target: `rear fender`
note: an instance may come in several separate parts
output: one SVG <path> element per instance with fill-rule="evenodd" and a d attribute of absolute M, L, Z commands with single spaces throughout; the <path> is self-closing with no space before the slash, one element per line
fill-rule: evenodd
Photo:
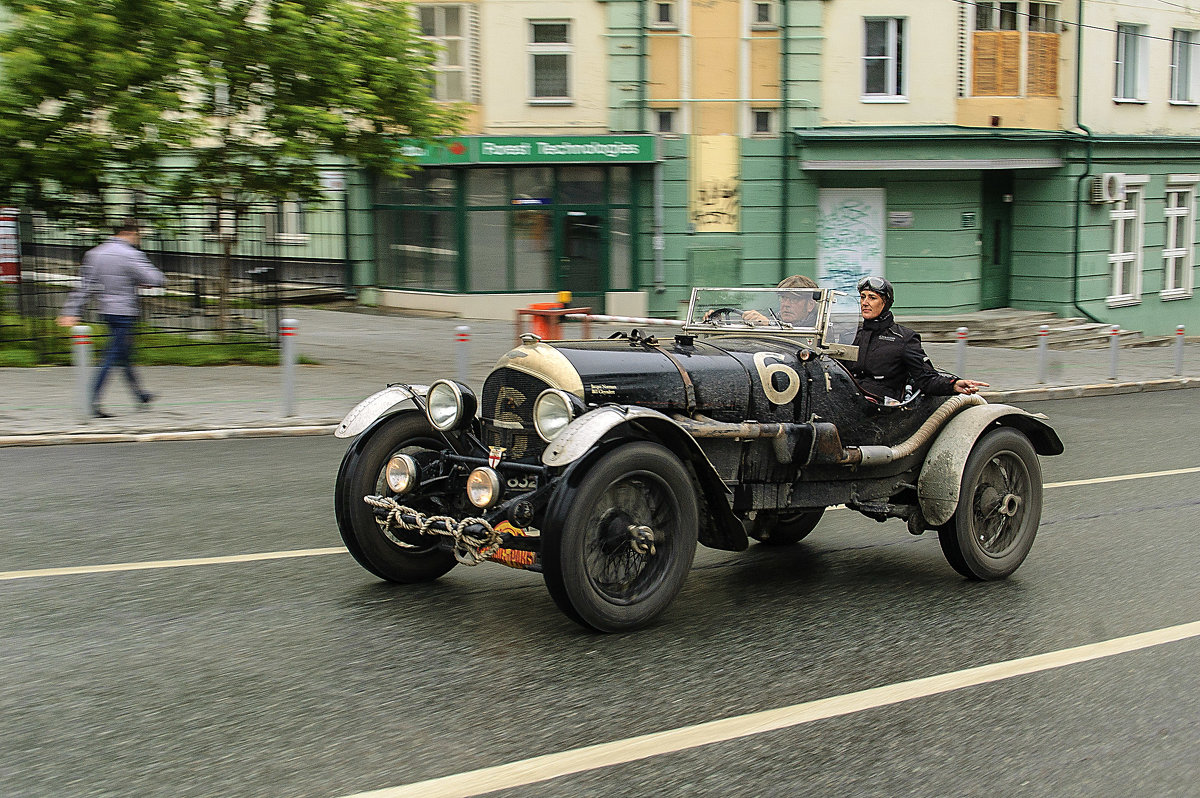
<path fill-rule="evenodd" d="M 353 438 L 374 424 L 379 418 L 405 408 L 421 408 L 416 397 L 424 397 L 428 391 L 428 386 L 398 384 L 387 387 L 360 401 L 345 417 L 335 431 L 335 438 Z"/>
<path fill-rule="evenodd" d="M 1044 456 L 1061 454 L 1065 448 L 1053 429 L 1045 422 L 1046 416 L 1042 414 L 1032 414 L 1013 406 L 1001 404 L 987 404 L 967 408 L 954 416 L 941 430 L 929 450 L 918 479 L 918 496 L 921 512 L 929 527 L 936 527 L 948 522 L 953 516 L 958 504 L 961 481 L 967 458 L 976 441 L 990 428 L 1005 426 L 1015 428 L 1028 438 L 1037 454 Z"/>
<path fill-rule="evenodd" d="M 701 513 L 700 542 L 712 548 L 741 552 L 748 547 L 748 538 L 743 524 L 733 513 L 727 497 L 730 491 L 696 440 L 665 414 L 651 409 L 634 406 L 608 405 L 588 412 L 574 421 L 547 446 L 542 458 L 544 465 L 567 469 L 562 490 L 551 502 L 550 514 L 553 519 L 565 511 L 572 487 L 593 458 L 612 447 L 601 444 L 615 437 L 655 440 L 664 445 L 692 468 L 704 506 Z"/>

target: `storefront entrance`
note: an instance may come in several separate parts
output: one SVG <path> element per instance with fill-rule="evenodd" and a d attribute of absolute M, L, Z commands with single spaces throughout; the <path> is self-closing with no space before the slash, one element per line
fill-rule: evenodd
<path fill-rule="evenodd" d="M 1013 174 L 1008 171 L 985 172 L 982 180 L 981 261 L 981 290 L 980 309 L 1007 307 L 1010 302 L 1009 288 L 1011 276 L 1012 254 L 1011 248 L 1012 232 Z"/>
<path fill-rule="evenodd" d="M 572 292 L 572 305 L 591 307 L 593 312 L 604 312 L 604 295 L 608 287 L 608 252 L 605 219 L 599 212 L 582 210 L 562 209 L 557 213 L 556 238 L 557 288 Z"/>

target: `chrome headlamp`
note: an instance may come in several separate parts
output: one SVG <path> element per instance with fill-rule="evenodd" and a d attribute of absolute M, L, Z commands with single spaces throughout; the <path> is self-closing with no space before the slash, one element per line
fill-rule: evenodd
<path fill-rule="evenodd" d="M 535 400 L 533 411 L 533 418 L 536 431 L 544 441 L 551 442 L 574 418 L 577 410 L 575 398 L 567 392 L 559 389 L 546 389 Z"/>
<path fill-rule="evenodd" d="M 396 494 L 404 494 L 411 490 L 419 481 L 419 468 L 415 460 L 407 454 L 395 454 L 389 460 L 385 469 L 385 479 L 390 490 Z"/>
<path fill-rule="evenodd" d="M 479 467 L 471 471 L 466 482 L 466 491 L 469 501 L 478 508 L 485 509 L 495 504 L 501 498 L 501 484 L 500 477 L 494 469 L 487 467 Z"/>
<path fill-rule="evenodd" d="M 431 424 L 437 429 L 444 432 L 452 430 L 468 424 L 474 419 L 477 406 L 477 398 L 469 387 L 456 381 L 440 380 L 431 384 L 426 397 L 426 413 Z"/>

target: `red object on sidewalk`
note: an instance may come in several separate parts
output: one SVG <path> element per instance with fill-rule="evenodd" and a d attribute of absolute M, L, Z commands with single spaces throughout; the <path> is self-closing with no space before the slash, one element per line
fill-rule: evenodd
<path fill-rule="evenodd" d="M 544 340 L 554 340 L 559 338 L 559 319 L 558 315 L 547 313 L 534 313 L 532 317 L 531 328 L 532 332 Z M 556 302 L 532 303 L 528 309 L 538 311 L 559 310 L 564 307 L 562 303 Z"/>

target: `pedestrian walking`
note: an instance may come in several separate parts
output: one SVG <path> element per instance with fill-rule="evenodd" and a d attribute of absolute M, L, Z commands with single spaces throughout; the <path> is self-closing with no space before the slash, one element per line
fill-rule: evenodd
<path fill-rule="evenodd" d="M 152 264 L 138 247 L 142 238 L 137 220 L 129 219 L 119 225 L 111 238 L 84 254 L 81 271 L 81 284 L 69 296 L 57 323 L 67 328 L 76 325 L 84 309 L 93 297 L 98 297 L 98 309 L 109 330 L 108 343 L 91 389 L 90 404 L 92 416 L 99 418 L 111 418 L 111 414 L 104 412 L 100 403 L 101 392 L 110 370 L 115 366 L 121 367 L 138 403 L 143 407 L 149 405 L 154 396 L 141 387 L 132 364 L 133 327 L 140 314 L 138 289 L 142 286 L 161 286 L 165 284 L 165 275 Z"/>

